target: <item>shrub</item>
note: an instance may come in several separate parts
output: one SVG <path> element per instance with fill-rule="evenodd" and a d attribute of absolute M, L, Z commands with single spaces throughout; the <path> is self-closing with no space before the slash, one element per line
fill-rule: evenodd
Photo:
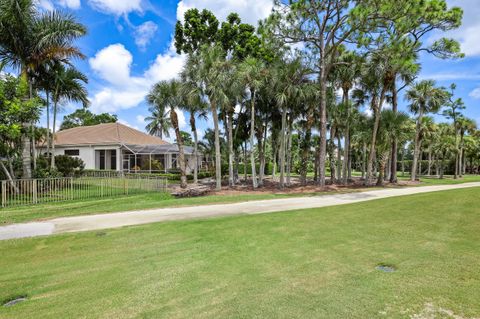
<path fill-rule="evenodd" d="M 79 158 L 66 155 L 59 155 L 55 156 L 55 162 L 57 170 L 65 177 L 69 177 L 81 175 L 83 171 L 85 165 L 83 161 Z"/>

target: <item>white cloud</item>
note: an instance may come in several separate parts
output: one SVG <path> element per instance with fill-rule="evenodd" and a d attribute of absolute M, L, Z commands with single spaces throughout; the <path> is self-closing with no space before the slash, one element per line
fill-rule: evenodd
<path fill-rule="evenodd" d="M 451 31 L 446 34 L 441 34 L 441 36 L 445 36 L 452 37 L 459 41 L 461 45 L 462 52 L 466 54 L 466 57 L 480 55 L 480 20 L 478 20 L 478 16 L 480 16 L 480 6 L 478 0 L 449 0 L 448 2 L 449 6 L 457 6 L 462 8 L 464 12 L 462 26 L 458 29 Z M 438 35 L 434 38 L 438 38 Z"/>
<path fill-rule="evenodd" d="M 141 0 L 89 0 L 90 6 L 96 10 L 104 13 L 111 14 L 118 16 L 127 15 L 131 12 L 143 12 L 141 5 Z"/>
<path fill-rule="evenodd" d="M 480 99 L 480 87 L 476 88 L 469 93 L 469 96 L 472 98 L 476 99 Z"/>
<path fill-rule="evenodd" d="M 178 3 L 177 10 L 177 20 L 183 20 L 184 14 L 190 8 L 207 9 L 213 12 L 219 21 L 224 21 L 227 16 L 232 12 L 238 13 L 243 22 L 249 23 L 253 25 L 257 25 L 258 20 L 266 18 L 270 14 L 273 7 L 273 0 L 182 0 Z"/>
<path fill-rule="evenodd" d="M 103 79 L 113 84 L 123 85 L 126 82 L 130 80 L 130 70 L 133 59 L 132 54 L 121 44 L 113 44 L 99 51 L 94 57 L 89 59 L 89 63 L 92 69 Z"/>
<path fill-rule="evenodd" d="M 72 9 L 79 9 L 81 5 L 80 0 L 58 0 L 58 3 L 63 7 L 69 8 Z"/>
<path fill-rule="evenodd" d="M 36 3 L 36 5 L 40 8 L 44 10 L 51 11 L 55 10 L 54 9 L 54 6 L 52 2 L 49 0 L 38 0 L 34 2 Z"/>
<path fill-rule="evenodd" d="M 437 73 L 427 74 L 419 76 L 418 80 L 427 79 L 434 79 L 438 81 L 444 81 L 465 80 L 480 80 L 480 74 L 476 73 L 462 72 L 439 72 L 441 73 Z"/>
<path fill-rule="evenodd" d="M 141 115 L 137 115 L 136 118 L 137 123 L 142 124 L 142 125 L 145 124 L 145 116 Z"/>
<path fill-rule="evenodd" d="M 185 57 L 176 54 L 170 50 L 163 54 L 159 54 L 150 66 L 145 70 L 141 76 L 134 76 L 130 73 L 133 61 L 133 55 L 121 44 L 113 44 L 97 52 L 95 56 L 89 59 L 89 64 L 92 69 L 101 79 L 105 81 L 105 84 L 99 87 L 90 99 L 92 104 L 91 109 L 95 112 L 116 112 L 123 109 L 128 109 L 136 107 L 144 101 L 145 97 L 153 84 L 161 80 L 168 80 L 177 77 L 182 68 Z M 179 112 L 179 121 L 181 126 L 185 126 L 186 121 L 182 112 Z"/>
<path fill-rule="evenodd" d="M 158 29 L 158 27 L 155 23 L 151 21 L 148 21 L 144 23 L 135 28 L 134 34 L 136 46 L 137 45 L 141 50 L 145 50 L 147 45 L 149 44 L 151 40 L 154 36 Z"/>

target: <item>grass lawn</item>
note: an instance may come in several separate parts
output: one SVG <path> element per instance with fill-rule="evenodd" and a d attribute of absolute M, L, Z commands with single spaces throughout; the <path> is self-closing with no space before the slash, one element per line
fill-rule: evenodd
<path fill-rule="evenodd" d="M 18 295 L 28 295 L 28 300 L 8 308 L 0 306 L 0 318 L 330 318 L 471 318 L 480 316 L 480 187 L 386 199 L 350 205 L 271 214 L 161 223 L 97 232 L 59 235 L 50 237 L 0 242 L 0 301 Z M 387 273 L 376 270 L 376 266 L 383 263 L 395 266 L 398 271 Z"/>
<path fill-rule="evenodd" d="M 0 208 L 0 224 L 7 224 L 61 217 L 104 213 L 159 208 L 186 206 L 229 203 L 257 200 L 304 196 L 313 196 L 325 194 L 326 192 L 310 193 L 272 194 L 265 193 L 234 195 L 212 195 L 203 197 L 178 199 L 174 198 L 168 194 L 160 193 L 149 193 L 108 198 L 94 198 L 82 200 L 40 204 L 36 205 L 7 208 Z M 480 182 L 480 175 L 468 175 L 460 179 L 454 180 L 452 176 L 446 176 L 442 180 L 434 178 L 422 177 L 420 186 L 451 184 L 457 184 L 469 182 Z M 363 189 L 342 189 L 341 192 L 351 192 L 360 191 Z M 404 177 L 399 180 L 408 180 L 408 177 Z"/>

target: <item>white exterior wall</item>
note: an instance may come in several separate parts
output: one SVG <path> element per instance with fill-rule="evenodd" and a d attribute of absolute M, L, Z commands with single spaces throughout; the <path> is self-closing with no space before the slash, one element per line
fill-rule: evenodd
<path fill-rule="evenodd" d="M 79 150 L 79 157 L 85 164 L 85 169 L 99 169 L 99 155 L 94 151 L 99 150 L 117 150 L 117 170 L 121 170 L 121 163 L 122 165 L 120 147 L 116 146 L 109 145 L 101 146 L 89 146 L 74 146 L 70 147 L 64 146 L 55 146 L 54 156 L 60 155 L 64 155 L 66 150 Z M 109 169 L 110 163 L 110 156 L 107 156 L 106 163 L 107 164 L 106 168 Z M 41 149 L 42 153 L 47 152 L 45 148 Z"/>

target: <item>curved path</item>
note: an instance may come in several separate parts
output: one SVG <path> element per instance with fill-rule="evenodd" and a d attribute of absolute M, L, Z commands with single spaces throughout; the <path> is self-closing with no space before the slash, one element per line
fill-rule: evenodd
<path fill-rule="evenodd" d="M 279 199 L 253 201 L 229 204 L 221 204 L 185 207 L 169 208 L 103 214 L 72 217 L 58 218 L 45 221 L 10 225 L 0 227 L 0 240 L 40 236 L 71 232 L 88 231 L 175 220 L 245 214 L 256 214 L 340 205 L 367 201 L 385 198 L 446 190 L 480 187 L 480 182 L 453 185 L 446 185 L 400 188 L 375 190 L 353 193 Z"/>

